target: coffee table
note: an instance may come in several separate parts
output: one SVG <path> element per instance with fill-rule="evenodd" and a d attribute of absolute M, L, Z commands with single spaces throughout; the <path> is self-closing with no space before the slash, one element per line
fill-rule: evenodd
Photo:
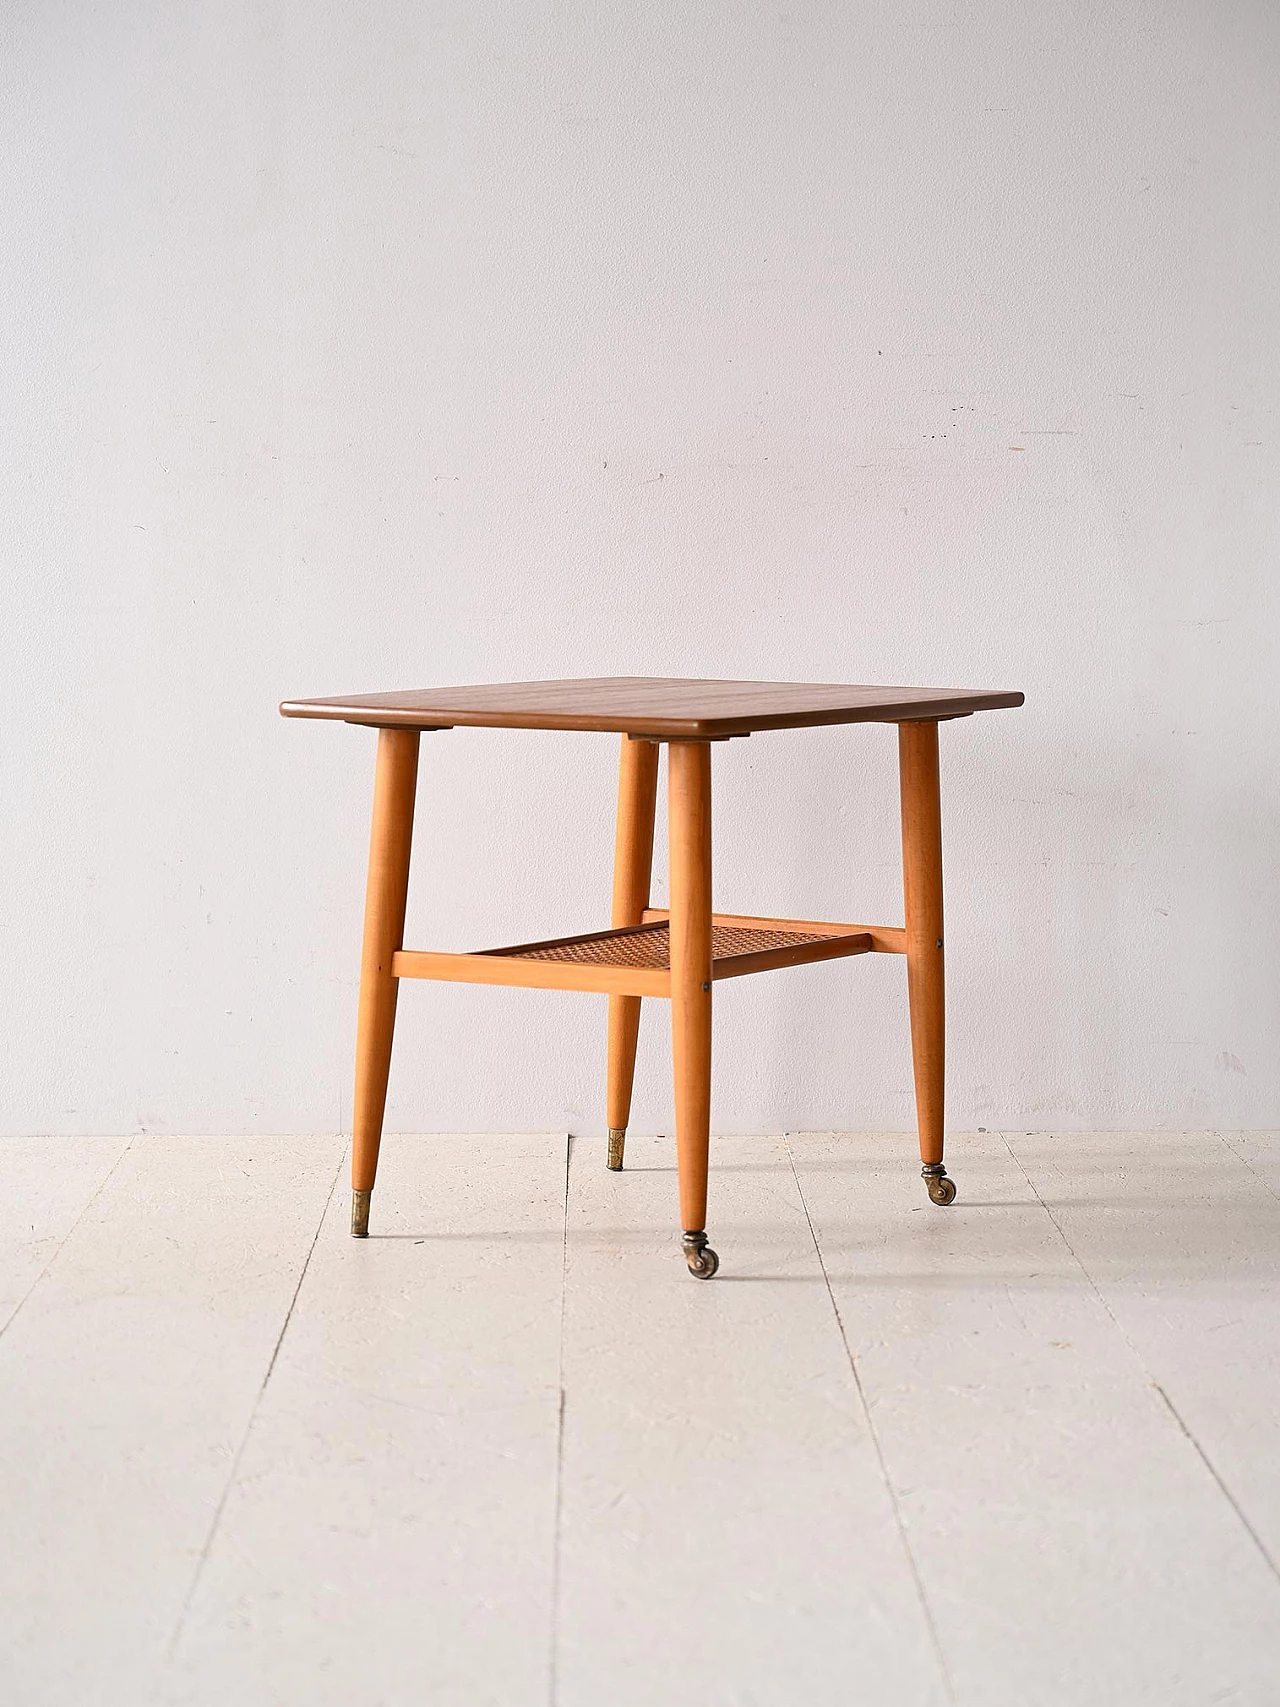
<path fill-rule="evenodd" d="M 622 1169 L 643 998 L 670 1000 L 682 1247 L 691 1274 L 710 1279 L 720 1264 L 706 1234 L 713 985 L 723 979 L 876 951 L 905 956 L 921 1169 L 932 1202 L 950 1204 L 956 1189 L 944 1166 L 944 953 L 938 724 L 973 713 L 1022 705 L 1020 692 L 634 677 L 461 686 L 285 702 L 284 716 L 338 720 L 379 729 L 357 1025 L 352 1171 L 352 1234 L 366 1237 L 381 1140 L 399 982 L 411 978 L 596 992 L 608 995 L 607 1166 Z M 471 726 L 621 734 L 611 927 L 566 937 L 456 954 L 406 949 L 403 938 L 421 734 Z M 898 724 L 905 925 L 873 925 L 712 913 L 711 756 L 713 744 L 771 731 L 865 722 Z M 670 907 L 649 906 L 659 752 L 668 748 Z"/>

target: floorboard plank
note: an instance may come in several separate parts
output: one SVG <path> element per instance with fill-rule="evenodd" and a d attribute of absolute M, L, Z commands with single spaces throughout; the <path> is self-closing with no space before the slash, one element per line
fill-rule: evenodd
<path fill-rule="evenodd" d="M 366 1242 L 349 1238 L 346 1189 L 335 1194 L 161 1692 L 165 1703 L 238 1703 L 350 1707 L 354 1703 L 540 1707 L 549 1697 L 567 1139 L 560 1136 L 387 1139 Z"/>
<path fill-rule="evenodd" d="M 0 1335 L 4 1331 L 29 1292 L 128 1147 L 129 1137 L 15 1137 L 0 1139 Z"/>
<path fill-rule="evenodd" d="M 792 1139 L 797 1166 L 961 1707 L 1077 1707 L 1086 1702 L 1123 1702 L 1126 1707 L 1202 1707 L 1217 1701 L 1261 1707 L 1280 1698 L 1280 1604 L 1274 1579 L 998 1135 L 952 1141 L 947 1156 L 960 1191 L 953 1209 L 937 1209 L 925 1199 L 908 1140 L 845 1136 Z"/>
<path fill-rule="evenodd" d="M 299 1141 L 137 1138 L 0 1341 L 0 1533 L 22 1543 L 0 1547 L 0 1650 L 6 1654 L 6 1697 L 27 1707 L 145 1702 L 246 1428 L 342 1152 L 341 1140 Z"/>
<path fill-rule="evenodd" d="M 601 1144 L 574 1145 L 565 1316 L 565 1428 L 561 1523 L 557 1707 L 650 1707 L 657 1701 L 691 1701 L 765 1707 L 791 1702 L 854 1700 L 908 1707 L 947 1699 L 930 1636 L 782 1139 L 716 1139 L 712 1147 L 710 1235 L 721 1256 L 720 1276 L 706 1283 L 689 1277 L 679 1247 L 673 1144 L 631 1137 L 623 1174 L 606 1171 Z"/>
<path fill-rule="evenodd" d="M 1280 1560 L 1280 1201 L 1229 1144 L 1208 1133 L 1009 1137 L 1010 1147 L 1141 1361 L 1234 1499 L 1272 1561 Z"/>
<path fill-rule="evenodd" d="M 1269 1707 L 1280 1698 L 1277 1423 L 1280 1144 L 1271 1135 L 987 1136 L 952 1140 L 948 1159 L 961 1195 L 949 1211 L 928 1204 L 908 1138 L 806 1136 L 781 1139 L 714 1142 L 710 1226 L 723 1268 L 710 1284 L 688 1278 L 678 1249 L 673 1146 L 631 1138 L 625 1173 L 607 1173 L 600 1144 L 574 1144 L 567 1205 L 564 1138 L 388 1140 L 367 1243 L 349 1240 L 345 1183 L 322 1219 L 343 1141 L 143 1139 L 10 1148 L 6 1160 L 23 1193 L 5 1297 L 31 1289 L 0 1341 L 0 1534 L 22 1541 L 0 1549 L 1 1695 L 27 1707 L 371 1705 L 621 1707 L 685 1698 L 739 1707 L 828 1699 L 964 1707 Z M 841 1335 L 833 1293 L 868 1403 L 873 1435 Z"/>

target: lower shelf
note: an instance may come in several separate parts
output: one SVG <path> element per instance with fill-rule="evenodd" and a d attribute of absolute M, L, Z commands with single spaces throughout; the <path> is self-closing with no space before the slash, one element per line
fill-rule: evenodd
<path fill-rule="evenodd" d="M 465 954 L 448 954 L 402 950 L 393 957 L 392 973 L 401 977 L 662 997 L 670 995 L 670 933 L 666 918 L 636 926 Z M 712 978 L 718 980 L 782 967 L 840 958 L 872 951 L 874 934 L 864 928 L 793 921 L 718 916 L 712 927 Z"/>

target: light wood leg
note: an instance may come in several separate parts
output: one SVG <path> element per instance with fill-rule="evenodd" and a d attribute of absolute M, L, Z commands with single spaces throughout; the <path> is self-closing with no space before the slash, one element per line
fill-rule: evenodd
<path fill-rule="evenodd" d="M 670 929 L 672 1040 L 680 1207 L 686 1257 L 693 1274 L 709 1278 L 719 1265 L 715 1253 L 707 1247 L 705 1230 L 709 1147 L 712 1018 L 711 780 L 709 743 L 672 741 L 669 746 Z"/>
<path fill-rule="evenodd" d="M 899 749 L 907 970 L 916 1106 L 922 1169 L 931 1199 L 944 1204 L 954 1200 L 955 1188 L 944 1171 L 945 1004 L 942 859 L 937 722 L 924 721 L 899 724 Z"/>
<path fill-rule="evenodd" d="M 659 750 L 657 744 L 624 736 L 621 743 L 611 926 L 617 928 L 639 925 L 649 903 Z M 622 1169 L 626 1130 L 631 1105 L 642 998 L 634 996 L 609 997 L 607 1091 L 608 1152 L 607 1165 L 615 1171 Z"/>
<path fill-rule="evenodd" d="M 367 884 L 357 1033 L 352 1156 L 352 1235 L 367 1236 L 370 1195 L 374 1186 L 382 1130 L 399 984 L 391 971 L 392 955 L 403 946 L 420 736 L 416 729 L 383 728 L 379 732 Z"/>

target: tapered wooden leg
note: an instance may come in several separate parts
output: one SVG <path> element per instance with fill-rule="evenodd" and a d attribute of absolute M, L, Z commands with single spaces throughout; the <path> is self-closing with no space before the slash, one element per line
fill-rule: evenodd
<path fill-rule="evenodd" d="M 416 729 L 383 728 L 379 732 L 366 897 L 357 1034 L 353 1129 L 352 1182 L 352 1235 L 367 1236 L 370 1195 L 374 1185 L 382 1131 L 399 983 L 391 972 L 392 955 L 401 948 L 404 928 L 420 737 Z"/>
<path fill-rule="evenodd" d="M 708 1279 L 718 1268 L 717 1255 L 707 1246 L 705 1233 L 709 1144 L 712 1017 L 711 782 L 709 743 L 672 741 L 669 746 L 670 929 L 672 1042 L 680 1203 L 684 1249 L 691 1273 Z"/>
<path fill-rule="evenodd" d="M 922 1172 L 932 1200 L 943 1205 L 955 1199 L 955 1189 L 944 1168 L 945 987 L 944 972 L 942 861 L 937 722 L 925 721 L 899 724 L 899 748 L 907 971 L 916 1104 Z"/>
<path fill-rule="evenodd" d="M 621 743 L 611 926 L 617 928 L 638 925 L 649 903 L 659 750 L 657 744 L 624 736 Z M 621 1170 L 631 1103 L 642 998 L 634 996 L 609 997 L 607 1090 L 608 1168 Z"/>

